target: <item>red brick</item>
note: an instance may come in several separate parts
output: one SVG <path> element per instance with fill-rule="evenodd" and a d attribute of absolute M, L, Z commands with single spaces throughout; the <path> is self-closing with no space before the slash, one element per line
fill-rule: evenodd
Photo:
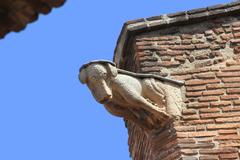
<path fill-rule="evenodd" d="M 195 131 L 195 126 L 179 126 L 175 127 L 176 131 L 179 132 L 184 132 L 191 131 Z"/>
<path fill-rule="evenodd" d="M 137 59 L 141 62 L 149 61 L 154 62 L 155 62 L 159 60 L 155 57 L 149 56 L 142 56 L 144 57 L 140 57 Z M 156 63 L 154 63 L 154 64 L 155 64 Z"/>
<path fill-rule="evenodd" d="M 220 143 L 219 146 L 220 148 L 233 147 L 240 147 L 240 143 L 235 142 L 237 143 L 229 142 L 227 143 Z M 235 141 L 235 140 L 234 139 L 234 141 Z M 237 139 L 237 141 L 238 141 L 238 140 Z"/>
<path fill-rule="evenodd" d="M 206 126 L 204 125 L 197 125 L 196 127 L 196 131 L 202 131 L 206 129 Z"/>
<path fill-rule="evenodd" d="M 218 97 L 216 96 L 208 96 L 204 97 L 200 97 L 199 100 L 198 98 L 199 102 L 205 102 L 214 101 L 218 101 Z"/>
<path fill-rule="evenodd" d="M 239 61 L 231 60 L 232 61 L 227 61 L 226 64 L 228 66 L 239 66 L 240 64 L 240 62 Z"/>
<path fill-rule="evenodd" d="M 211 102 L 211 107 L 217 107 L 228 106 L 232 104 L 231 102 L 227 101 L 222 101 L 218 102 Z"/>
<path fill-rule="evenodd" d="M 209 54 L 207 53 L 208 54 L 203 54 L 196 56 L 195 55 L 195 60 L 204 60 L 209 59 Z"/>
<path fill-rule="evenodd" d="M 187 92 L 186 95 L 188 97 L 198 97 L 202 95 L 202 92 Z"/>
<path fill-rule="evenodd" d="M 238 158 L 238 154 L 236 153 L 232 153 L 230 154 L 220 154 L 220 159 L 234 159 Z"/>
<path fill-rule="evenodd" d="M 234 122 L 240 122 L 240 117 L 236 117 L 232 118 L 218 118 L 215 120 L 217 123 L 221 123 Z"/>
<path fill-rule="evenodd" d="M 182 111 L 182 114 L 185 115 L 189 115 L 196 114 L 198 112 L 194 109 L 186 109 Z"/>
<path fill-rule="evenodd" d="M 200 149 L 199 152 L 201 154 L 212 154 L 227 153 L 238 153 L 238 149 L 236 148 L 222 148 L 220 149 Z"/>
<path fill-rule="evenodd" d="M 239 43 L 240 43 L 240 39 L 231 39 L 230 42 L 231 43 L 235 45 Z"/>
<path fill-rule="evenodd" d="M 160 72 L 161 70 L 161 68 L 159 67 L 143 67 L 145 68 L 141 68 L 141 72 L 145 73 L 154 72 Z"/>
<path fill-rule="evenodd" d="M 180 144 L 179 146 L 182 148 L 194 149 L 199 148 L 214 148 L 215 146 L 215 144 L 213 143 L 200 143 L 196 144 Z"/>
<path fill-rule="evenodd" d="M 183 118 L 183 120 L 194 120 L 199 119 L 199 115 L 190 115 L 188 116 L 184 115 Z"/>
<path fill-rule="evenodd" d="M 183 39 L 192 39 L 193 37 L 193 35 L 189 34 L 182 34 L 181 37 Z"/>
<path fill-rule="evenodd" d="M 235 34 L 234 32 L 234 37 L 237 38 L 239 38 L 240 36 L 240 32 L 236 32 Z"/>
<path fill-rule="evenodd" d="M 238 22 L 233 22 L 232 25 L 232 27 L 239 27 L 240 26 L 240 22 L 236 21 Z"/>
<path fill-rule="evenodd" d="M 217 40 L 217 36 L 211 35 L 213 36 L 206 36 L 206 38 L 208 41 L 212 41 Z"/>
<path fill-rule="evenodd" d="M 200 155 L 199 160 L 219 160 L 218 156 L 216 155 L 208 155 L 206 156 L 201 156 Z"/>
<path fill-rule="evenodd" d="M 179 63 L 184 63 L 186 60 L 186 58 L 182 56 L 178 56 L 174 58 L 175 60 L 181 62 Z"/>
<path fill-rule="evenodd" d="M 221 135 L 226 135 L 233 134 L 237 134 L 237 130 L 220 130 L 217 132 Z"/>
<path fill-rule="evenodd" d="M 211 124 L 207 125 L 207 129 L 210 130 L 224 129 L 228 129 L 239 128 L 240 126 L 240 124 L 238 123 L 234 124 Z"/>
<path fill-rule="evenodd" d="M 237 88 L 233 89 L 227 89 L 227 93 L 230 94 L 240 94 L 240 88 Z"/>
<path fill-rule="evenodd" d="M 224 84 L 225 88 L 236 88 L 240 87 L 240 83 L 226 83 Z"/>
<path fill-rule="evenodd" d="M 163 41 L 174 40 L 178 39 L 178 36 L 162 36 L 158 37 L 153 37 L 157 39 L 155 40 Z"/>
<path fill-rule="evenodd" d="M 217 132 L 215 131 L 200 131 L 196 132 L 189 132 L 188 135 L 190 138 L 196 137 L 194 138 L 199 137 L 212 137 L 217 135 Z"/>
<path fill-rule="evenodd" d="M 211 91 L 204 91 L 203 93 L 204 97 L 206 95 L 207 96 L 220 95 L 224 94 L 226 92 L 223 90 L 215 90 Z"/>
<path fill-rule="evenodd" d="M 233 38 L 233 36 L 230 32 L 230 34 L 224 34 L 220 36 L 222 40 L 229 40 Z"/>
<path fill-rule="evenodd" d="M 215 140 L 240 140 L 240 136 L 238 135 L 222 135 L 214 137 Z"/>
<path fill-rule="evenodd" d="M 196 143 L 196 141 L 192 138 L 185 138 L 177 140 L 179 141 L 179 143 L 185 144 Z"/>
<path fill-rule="evenodd" d="M 193 103 L 189 103 L 187 106 L 187 107 L 192 108 L 205 108 L 210 107 L 210 103 L 206 103 L 208 102 L 204 103 L 195 102 Z"/>
<path fill-rule="evenodd" d="M 232 107 L 223 107 L 222 110 L 224 112 L 236 111 L 240 111 L 240 107 L 234 107 L 230 106 Z M 234 103 L 234 102 L 233 101 L 233 103 Z"/>
<path fill-rule="evenodd" d="M 188 133 L 180 132 L 176 132 L 177 138 L 188 138 Z"/>
<path fill-rule="evenodd" d="M 240 77 L 240 72 L 224 72 L 222 73 L 218 73 L 216 74 L 218 78 L 219 77 Z"/>
<path fill-rule="evenodd" d="M 211 68 L 199 68 L 190 70 L 189 69 L 189 73 L 195 74 L 196 73 L 207 72 L 211 70 Z"/>
<path fill-rule="evenodd" d="M 190 122 L 189 123 L 194 125 L 199 124 L 211 124 L 215 122 L 214 120 L 210 119 L 206 119 L 202 120 L 193 120 Z"/>
<path fill-rule="evenodd" d="M 219 89 L 224 88 L 224 84 L 208 84 L 207 87 L 207 89 Z"/>
<path fill-rule="evenodd" d="M 240 71 L 240 67 L 229 67 L 222 69 L 222 72 L 233 72 Z M 240 38 L 239 41 L 240 43 Z"/>
<path fill-rule="evenodd" d="M 153 56 L 153 53 L 151 52 L 136 52 L 136 57 L 142 57 L 149 56 Z"/>
<path fill-rule="evenodd" d="M 178 36 L 162 36 L 158 37 L 149 37 L 137 38 L 136 41 L 163 41 L 174 40 L 178 38 Z"/>
<path fill-rule="evenodd" d="M 211 73 L 206 73 L 194 74 L 193 76 L 194 78 L 203 79 L 211 79 L 216 77 L 215 74 L 216 73 L 209 72 Z"/>
<path fill-rule="evenodd" d="M 239 99 L 239 95 L 224 95 L 219 97 L 221 98 L 219 99 L 224 100 L 234 100 Z"/>
<path fill-rule="evenodd" d="M 136 45 L 141 46 L 150 46 L 155 45 L 155 42 L 151 41 L 140 41 L 136 42 Z"/>
<path fill-rule="evenodd" d="M 206 90 L 206 86 L 205 85 L 201 86 L 196 86 L 188 87 L 187 85 L 186 90 L 191 92 L 192 91 L 199 91 Z"/>
<path fill-rule="evenodd" d="M 240 105 L 240 100 L 236 100 L 232 102 L 235 104 L 233 105 Z"/>
<path fill-rule="evenodd" d="M 200 137 L 202 138 L 197 138 L 199 144 L 200 143 L 206 143 L 213 142 L 213 141 L 212 137 Z M 196 138 L 195 137 L 195 139 L 196 139 Z"/>
<path fill-rule="evenodd" d="M 223 28 L 216 28 L 212 30 L 217 34 L 220 34 L 225 32 Z"/>
<path fill-rule="evenodd" d="M 195 69 L 186 69 L 182 71 L 174 72 L 173 71 L 172 75 L 178 75 L 193 74 L 207 72 L 211 71 L 211 68 L 197 68 Z"/>
<path fill-rule="evenodd" d="M 240 113 L 209 113 L 207 114 L 200 114 L 200 117 L 204 119 L 214 118 L 229 117 L 235 117 L 240 116 Z"/>
<path fill-rule="evenodd" d="M 203 80 L 189 80 L 185 82 L 185 84 L 190 86 L 197 85 L 203 85 L 207 83 Z"/>
<path fill-rule="evenodd" d="M 215 113 L 220 112 L 220 108 L 203 108 L 205 109 L 200 109 L 199 112 L 202 113 Z"/>
<path fill-rule="evenodd" d="M 159 51 L 156 53 L 160 56 L 176 56 L 181 55 L 182 56 L 187 52 L 185 51 L 168 51 L 162 50 L 164 51 Z"/>
<path fill-rule="evenodd" d="M 170 49 L 175 50 L 194 50 L 195 48 L 195 46 L 193 45 L 177 45 L 169 47 Z"/>
<path fill-rule="evenodd" d="M 162 47 L 158 46 L 136 46 L 136 50 L 138 51 L 149 50 L 161 50 L 165 51 L 169 48 L 165 47 L 160 46 Z"/>
<path fill-rule="evenodd" d="M 208 44 L 197 44 L 195 45 L 196 49 L 206 49 L 210 47 L 210 45 Z"/>
<path fill-rule="evenodd" d="M 218 79 L 211 79 L 207 80 L 189 80 L 184 83 L 189 86 L 200 85 L 209 84 L 216 83 L 220 83 L 220 80 Z"/>
<path fill-rule="evenodd" d="M 177 61 L 162 61 L 164 62 L 160 62 L 159 61 L 158 66 L 165 67 L 176 67 L 180 65 L 181 63 Z"/>
<path fill-rule="evenodd" d="M 157 45 L 170 45 L 179 44 L 179 42 L 177 41 L 159 41 L 158 40 Z"/>
<path fill-rule="evenodd" d="M 231 29 L 235 32 L 239 32 L 240 31 L 240 27 L 234 27 Z"/>
<path fill-rule="evenodd" d="M 182 149 L 181 152 L 183 155 L 189 155 L 187 156 L 192 155 L 197 155 L 198 153 L 198 151 L 197 150 L 187 149 Z"/>

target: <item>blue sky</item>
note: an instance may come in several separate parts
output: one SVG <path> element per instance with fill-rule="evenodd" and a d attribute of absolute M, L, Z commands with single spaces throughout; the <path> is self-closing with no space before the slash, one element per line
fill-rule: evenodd
<path fill-rule="evenodd" d="M 97 59 L 105 59 L 112 60 L 114 48 L 122 26 L 125 21 L 140 18 L 153 16 L 196 8 L 216 4 L 230 2 L 230 0 L 159 0 L 148 1 L 134 0 L 126 0 L 116 1 L 104 0 L 100 1 L 86 0 L 69 0 L 63 7 L 55 10 L 48 16 L 40 16 L 39 21 L 31 24 L 25 30 L 20 33 L 11 33 L 5 39 L 0 41 L 0 144 L 0 160 L 115 160 L 130 160 L 129 156 L 127 142 L 127 132 L 122 119 L 111 116 L 101 105 L 97 104 L 86 87 L 78 82 L 77 76 L 79 67 L 84 63 L 90 60 Z"/>

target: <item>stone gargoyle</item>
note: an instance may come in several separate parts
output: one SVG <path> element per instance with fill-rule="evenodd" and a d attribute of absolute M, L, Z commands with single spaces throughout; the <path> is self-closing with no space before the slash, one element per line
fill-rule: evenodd
<path fill-rule="evenodd" d="M 122 117 L 127 120 L 131 120 L 142 127 L 149 129 L 155 129 L 153 128 L 164 126 L 171 119 L 181 116 L 181 104 L 182 100 L 181 93 L 181 86 L 183 82 L 174 80 L 167 78 L 151 74 L 145 74 L 135 73 L 116 68 L 116 66 L 113 62 L 102 60 L 92 61 L 84 65 L 80 69 L 79 78 L 82 84 L 86 84 L 91 91 L 96 100 L 100 103 L 104 105 L 107 110 L 112 114 L 116 116 Z"/>

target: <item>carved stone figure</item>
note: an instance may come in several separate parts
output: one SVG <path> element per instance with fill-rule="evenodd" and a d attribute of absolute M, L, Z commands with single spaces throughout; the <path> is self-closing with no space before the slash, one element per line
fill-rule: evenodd
<path fill-rule="evenodd" d="M 181 104 L 180 106 L 182 100 L 180 87 L 182 84 L 182 82 L 173 80 L 159 76 L 150 74 L 143 74 L 135 73 L 123 70 L 116 68 L 115 64 L 108 61 L 99 60 L 97 61 L 93 61 L 86 64 L 81 67 L 79 77 L 80 81 L 88 86 L 96 100 L 100 103 L 104 105 L 107 110 L 112 114 L 116 116 L 123 117 L 127 120 L 131 120 L 145 128 L 152 129 L 160 126 L 164 126 L 172 118 L 176 117 L 181 116 Z"/>

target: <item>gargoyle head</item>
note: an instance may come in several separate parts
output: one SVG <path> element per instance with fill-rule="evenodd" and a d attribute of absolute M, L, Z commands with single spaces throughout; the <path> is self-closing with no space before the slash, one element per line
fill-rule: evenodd
<path fill-rule="evenodd" d="M 112 90 L 110 84 L 109 86 L 110 81 L 116 77 L 118 73 L 117 68 L 116 68 L 114 63 L 109 61 L 97 60 L 99 61 L 92 61 L 88 63 L 83 65 L 80 69 L 79 78 L 80 82 L 87 85 L 91 91 L 94 97 L 99 103 L 103 104 L 110 100 L 112 97 Z"/>

